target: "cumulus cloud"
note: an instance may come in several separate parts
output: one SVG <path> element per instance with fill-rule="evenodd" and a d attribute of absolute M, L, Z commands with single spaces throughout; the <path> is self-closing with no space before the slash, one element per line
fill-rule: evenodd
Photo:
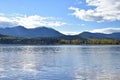
<path fill-rule="evenodd" d="M 118 32 L 120 32 L 120 28 L 105 28 L 101 29 L 95 29 L 89 32 L 98 33 L 103 33 L 108 34 Z"/>
<path fill-rule="evenodd" d="M 25 15 L 15 15 L 11 17 L 6 17 L 5 15 L 1 14 L 0 17 L 0 27 L 12 27 L 13 26 L 20 25 L 24 26 L 28 28 L 40 27 L 41 26 L 53 27 L 57 27 L 65 25 L 66 23 L 61 21 L 59 18 L 49 17 L 44 17 L 36 15 L 29 16 Z"/>
<path fill-rule="evenodd" d="M 78 8 L 76 7 L 69 7 L 69 9 L 75 11 L 71 14 L 78 18 L 86 21 L 95 21 L 99 22 L 110 21 L 120 20 L 120 0 L 86 0 L 86 2 L 87 6 L 85 7 L 90 6 L 94 7 L 95 8 L 87 9 L 88 10 Z"/>

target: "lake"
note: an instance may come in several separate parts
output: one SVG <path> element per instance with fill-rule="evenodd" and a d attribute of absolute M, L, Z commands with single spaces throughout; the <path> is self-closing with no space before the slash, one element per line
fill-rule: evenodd
<path fill-rule="evenodd" d="M 0 80 L 120 80 L 120 45 L 76 45 L 71 45 L 51 46 L 37 46 L 19 45 L 0 45 Z"/>

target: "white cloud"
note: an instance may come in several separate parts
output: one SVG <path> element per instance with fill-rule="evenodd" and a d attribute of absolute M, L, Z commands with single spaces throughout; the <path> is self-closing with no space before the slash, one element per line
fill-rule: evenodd
<path fill-rule="evenodd" d="M 120 0 L 86 0 L 87 6 L 85 7 L 89 6 L 96 7 L 93 9 L 89 9 L 87 10 L 74 7 L 71 7 L 68 9 L 73 10 L 75 11 L 71 14 L 78 18 L 86 21 L 95 21 L 99 22 L 110 21 L 120 20 Z"/>
<path fill-rule="evenodd" d="M 65 25 L 66 23 L 61 21 L 59 18 L 49 17 L 44 17 L 36 15 L 31 16 L 23 15 L 18 14 L 20 15 L 15 15 L 11 17 L 6 17 L 5 15 L 1 14 L 0 17 L 0 27 L 9 27 L 17 25 L 21 25 L 27 27 L 27 28 L 31 28 L 43 26 L 50 27 L 57 27 Z"/>
<path fill-rule="evenodd" d="M 90 31 L 90 32 L 97 33 L 104 33 L 108 34 L 118 32 L 120 32 L 120 28 L 105 28 L 101 29 L 95 29 Z"/>
<path fill-rule="evenodd" d="M 7 27 L 7 26 L 11 27 L 12 26 L 17 24 L 13 21 L 13 20 L 6 17 L 2 14 L 0 16 L 0 27 Z"/>
<path fill-rule="evenodd" d="M 77 35 L 81 33 L 82 32 L 78 32 L 72 31 L 73 32 L 67 31 L 59 31 L 63 33 L 63 34 L 70 35 Z"/>

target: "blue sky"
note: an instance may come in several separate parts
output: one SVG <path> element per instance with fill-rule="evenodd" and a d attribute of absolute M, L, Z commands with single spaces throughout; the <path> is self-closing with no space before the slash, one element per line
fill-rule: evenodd
<path fill-rule="evenodd" d="M 16 25 L 22 25 L 28 28 L 32 28 L 41 26 L 45 26 L 53 28 L 61 32 L 68 34 L 76 34 L 84 31 L 99 32 L 105 33 L 120 32 L 120 0 L 1 0 L 0 3 L 0 27 L 10 27 Z"/>

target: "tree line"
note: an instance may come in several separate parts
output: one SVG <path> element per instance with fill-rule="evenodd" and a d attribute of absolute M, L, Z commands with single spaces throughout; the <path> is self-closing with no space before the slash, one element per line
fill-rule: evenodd
<path fill-rule="evenodd" d="M 119 40 L 105 39 L 89 39 L 85 40 L 75 39 L 70 40 L 66 39 L 54 38 L 40 38 L 36 39 L 22 38 L 0 38 L 0 44 L 28 44 L 43 45 L 53 45 L 68 44 L 78 45 L 87 44 L 94 44 L 92 45 L 98 44 L 96 45 L 103 44 L 112 44 L 115 45 L 113 44 L 117 45 L 115 44 L 119 45 L 120 43 L 120 41 Z"/>

